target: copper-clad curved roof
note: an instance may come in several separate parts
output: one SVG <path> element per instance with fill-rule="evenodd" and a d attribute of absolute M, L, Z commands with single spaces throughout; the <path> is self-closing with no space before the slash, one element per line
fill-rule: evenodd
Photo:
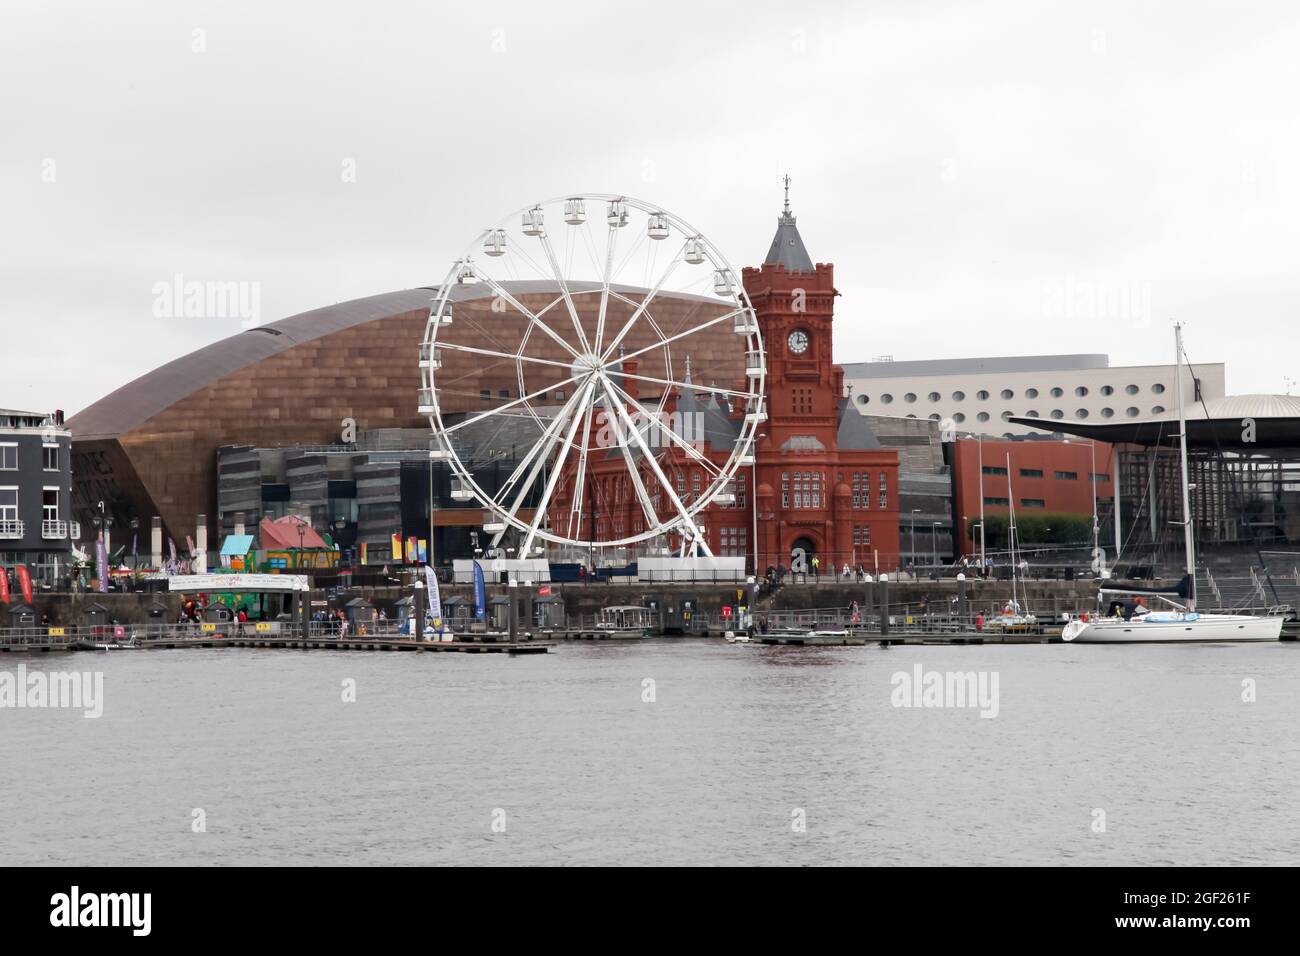
<path fill-rule="evenodd" d="M 222 339 L 157 368 L 100 399 L 68 420 L 74 443 L 74 508 L 85 521 L 101 499 L 120 521 L 159 515 L 178 541 L 193 526 L 195 514 L 215 512 L 215 450 L 225 444 L 293 445 L 338 443 L 345 420 L 361 430 L 385 427 L 427 428 L 427 420 L 417 412 L 420 378 L 417 357 L 435 287 L 419 287 L 367 297 L 305 312 Z M 502 392 L 519 393 L 513 362 L 460 353 L 448 356 L 438 380 L 443 411 L 484 408 L 484 396 L 497 403 Z M 507 352 L 499 343 L 517 341 L 523 316 L 492 309 L 491 289 L 475 283 L 455 286 L 451 295 L 458 304 L 454 328 L 479 346 Z M 743 355 L 728 323 L 718 323 L 688 348 L 719 377 L 743 375 Z M 721 313 L 727 306 L 722 300 L 661 291 L 652 310 L 669 331 Z M 539 309 L 555 301 L 557 285 L 541 280 L 502 283 L 529 308 Z M 642 323 L 627 336 L 629 350 L 651 344 L 654 333 Z M 631 314 L 631 306 L 610 300 L 612 321 Z M 642 358 L 643 373 L 661 374 L 653 354 Z M 595 320 L 590 298 L 578 306 L 584 322 Z M 554 359 L 565 359 L 563 348 L 554 342 L 540 342 L 538 349 L 554 348 Z M 618 287 L 633 302 L 647 290 Z M 573 293 L 591 292 L 592 284 L 570 283 Z M 559 365 L 551 373 L 557 380 L 566 374 Z"/>

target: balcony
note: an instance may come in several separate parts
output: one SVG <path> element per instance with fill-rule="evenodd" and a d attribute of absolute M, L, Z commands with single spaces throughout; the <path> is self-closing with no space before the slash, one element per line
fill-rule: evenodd
<path fill-rule="evenodd" d="M 59 520 L 43 520 L 42 523 L 41 535 L 43 539 L 52 540 L 62 540 L 68 538 L 68 526 L 67 522 Z"/>
<path fill-rule="evenodd" d="M 0 522 L 0 539 L 21 539 L 24 535 L 25 531 L 24 522 L 20 520 L 5 520 Z"/>

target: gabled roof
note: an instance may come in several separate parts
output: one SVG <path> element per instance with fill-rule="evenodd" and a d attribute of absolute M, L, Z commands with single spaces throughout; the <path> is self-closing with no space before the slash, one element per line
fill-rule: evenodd
<path fill-rule="evenodd" d="M 306 521 L 295 515 L 287 515 L 279 519 L 263 518 L 259 527 L 260 542 L 263 550 L 283 550 L 303 548 L 325 549 L 329 547 L 321 537 Z M 302 530 L 301 537 L 298 529 Z"/>

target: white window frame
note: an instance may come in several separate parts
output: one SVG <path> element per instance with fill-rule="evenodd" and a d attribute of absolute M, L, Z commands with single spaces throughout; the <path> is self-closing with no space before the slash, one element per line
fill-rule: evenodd
<path fill-rule="evenodd" d="M 61 521 L 61 487 L 57 486 L 42 486 L 42 521 Z M 54 491 L 56 496 L 55 501 L 55 515 L 51 518 L 46 515 L 46 506 L 44 502 L 44 493 Z"/>
<path fill-rule="evenodd" d="M 18 471 L 18 442 L 0 442 L 0 471 Z M 5 466 L 3 462 L 3 455 L 2 450 L 8 448 L 14 448 L 14 463 L 12 467 Z"/>
<path fill-rule="evenodd" d="M 47 472 L 57 472 L 60 470 L 58 457 L 60 446 L 56 443 L 42 443 L 42 462 L 43 470 Z M 45 452 L 51 449 L 55 451 L 55 466 L 52 468 L 46 464 Z"/>
<path fill-rule="evenodd" d="M 0 486 L 0 492 L 6 492 L 10 491 L 14 492 L 15 497 L 13 507 L 13 513 L 12 517 L 7 517 L 4 511 L 0 510 L 0 521 L 16 521 L 20 520 L 20 487 L 16 486 Z M 1 510 L 8 506 L 0 505 Z"/>

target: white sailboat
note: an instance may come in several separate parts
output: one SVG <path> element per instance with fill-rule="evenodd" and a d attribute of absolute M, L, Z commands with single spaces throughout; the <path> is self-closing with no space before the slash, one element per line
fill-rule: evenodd
<path fill-rule="evenodd" d="M 1025 631 L 1038 624 L 1036 616 L 1028 612 L 1026 607 L 1022 607 L 1017 587 L 1020 572 L 1017 557 L 1014 495 L 1011 474 L 1010 453 L 1006 457 L 1007 467 L 1009 518 L 1008 544 L 1011 567 L 1012 596 L 1002 613 L 989 622 L 992 627 L 1006 631 Z"/>
<path fill-rule="evenodd" d="M 1183 403 L 1182 372 L 1183 355 L 1181 325 L 1175 324 L 1175 385 L 1178 406 L 1182 507 L 1187 578 L 1186 606 L 1180 605 L 1154 591 L 1127 591 L 1117 588 L 1102 588 L 1102 594 L 1152 594 L 1169 604 L 1171 609 L 1131 615 L 1130 619 L 1111 617 L 1069 621 L 1062 633 L 1063 641 L 1083 643 L 1160 643 L 1274 641 L 1279 639 L 1284 617 L 1226 614 L 1200 614 L 1195 611 L 1195 563 L 1194 530 L 1190 506 L 1185 412 Z"/>

